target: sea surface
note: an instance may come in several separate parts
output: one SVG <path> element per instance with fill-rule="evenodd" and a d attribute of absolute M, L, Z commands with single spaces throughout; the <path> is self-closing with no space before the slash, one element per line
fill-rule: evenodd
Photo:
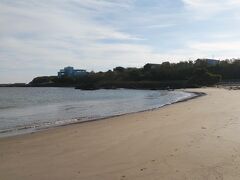
<path fill-rule="evenodd" d="M 78 90 L 71 88 L 24 88 L 2 87 L 0 90 L 0 137 L 8 136 L 32 132 L 50 127 L 62 125 L 71 123 L 94 120 L 112 116 L 141 111 L 148 110 L 156 108 L 195 96 L 195 94 L 186 92 L 176 91 L 148 90 L 129 90 L 125 89 L 88 91 Z"/>

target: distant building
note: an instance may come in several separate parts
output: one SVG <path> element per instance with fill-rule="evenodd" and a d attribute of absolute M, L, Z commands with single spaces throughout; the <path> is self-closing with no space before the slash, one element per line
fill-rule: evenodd
<path fill-rule="evenodd" d="M 219 60 L 211 59 L 206 59 L 206 60 L 209 66 L 210 65 L 215 65 L 219 63 Z"/>
<path fill-rule="evenodd" d="M 73 67 L 67 66 L 69 67 L 64 67 L 66 68 L 62 69 L 58 72 L 58 75 L 59 79 L 61 77 L 76 77 L 83 76 L 87 75 L 87 71 L 82 69 L 74 69 Z"/>
<path fill-rule="evenodd" d="M 203 61 L 207 63 L 209 65 L 216 65 L 221 61 L 214 59 L 197 59 L 197 61 Z"/>

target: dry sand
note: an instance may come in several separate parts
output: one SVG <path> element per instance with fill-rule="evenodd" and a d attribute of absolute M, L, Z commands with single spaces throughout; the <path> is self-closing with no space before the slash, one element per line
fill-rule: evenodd
<path fill-rule="evenodd" d="M 186 179 L 193 180 L 223 179 L 230 180 L 234 179 L 240 180 L 240 91 L 230 91 L 225 89 L 208 88 L 204 89 L 198 89 L 192 91 L 204 92 L 208 95 L 185 102 L 175 104 L 157 110 L 132 114 L 89 123 L 78 124 L 66 126 L 35 133 L 0 139 L 0 180 L 70 180 L 74 179 L 89 180 L 133 180 L 137 179 L 152 180 Z"/>

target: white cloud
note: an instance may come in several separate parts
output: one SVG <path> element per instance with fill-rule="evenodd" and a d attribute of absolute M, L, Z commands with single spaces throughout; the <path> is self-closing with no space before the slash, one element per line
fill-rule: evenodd
<path fill-rule="evenodd" d="M 183 4 L 179 7 L 179 0 L 170 1 L 144 1 L 148 3 L 147 7 L 143 4 L 139 7 L 136 5 L 141 1 L 133 0 L 27 0 L 16 1 L 0 0 L 0 83 L 11 81 L 30 81 L 34 76 L 55 74 L 58 69 L 64 66 L 71 65 L 89 70 L 106 70 L 118 65 L 125 66 L 141 66 L 148 62 L 160 63 L 167 60 L 171 61 L 186 60 L 214 54 L 224 57 L 227 55 L 232 56 L 238 55 L 238 48 L 240 45 L 237 41 L 239 37 L 237 22 L 239 22 L 236 17 L 235 27 L 226 29 L 226 23 L 231 22 L 232 18 L 220 25 L 221 19 L 228 15 L 231 18 L 234 14 L 237 18 L 240 0 L 180 0 Z M 11 77 L 6 75 L 10 69 L 19 76 L 16 76 L 11 72 Z M 207 20 L 217 20 L 215 29 L 213 23 Z M 200 24 L 206 21 L 207 24 Z M 205 21 L 195 21 L 200 19 Z"/>
<path fill-rule="evenodd" d="M 190 46 L 191 48 L 202 51 L 208 51 L 206 52 L 213 51 L 235 51 L 239 50 L 240 44 L 240 42 L 201 42 L 197 43 L 192 43 Z"/>
<path fill-rule="evenodd" d="M 145 54 L 150 54 L 150 50 L 144 46 L 134 45 L 135 42 L 143 39 L 128 33 L 123 32 L 117 28 L 106 23 L 97 21 L 96 18 L 106 11 L 118 11 L 119 9 L 128 9 L 133 1 L 129 0 L 114 1 L 108 0 L 73 0 L 67 1 L 63 0 L 57 1 L 34 1 L 24 0 L 19 2 L 15 1 L 10 2 L 4 1 L 0 2 L 0 53 L 0 59 L 1 67 L 5 69 L 13 68 L 15 70 L 41 69 L 45 73 L 44 69 L 54 69 L 69 65 L 90 69 L 104 69 L 119 64 L 123 59 L 126 60 L 128 56 L 129 63 L 126 64 L 132 65 L 131 59 L 136 62 L 136 59 L 143 60 Z M 105 40 L 124 41 L 120 43 L 108 44 L 100 41 Z M 9 80 L 1 79 L 2 83 Z M 33 77 L 28 77 L 27 80 L 28 81 Z"/>
<path fill-rule="evenodd" d="M 228 11 L 228 13 L 233 13 L 230 11 L 239 11 L 240 3 L 240 1 L 238 0 L 182 0 L 187 10 L 188 10 L 198 19 L 207 19 L 212 16 Z"/>
<path fill-rule="evenodd" d="M 238 0 L 206 0 L 182 0 L 184 4 L 190 8 L 193 8 L 203 10 L 205 10 L 201 8 L 208 8 L 212 10 L 213 11 L 218 10 L 222 10 L 235 8 L 235 7 L 240 5 L 240 1 Z"/>
<path fill-rule="evenodd" d="M 191 41 L 186 43 L 186 47 L 176 50 L 174 53 L 182 56 L 186 58 L 190 58 L 193 60 L 197 58 L 209 58 L 211 57 L 219 59 L 238 58 L 240 57 L 239 49 L 240 45 L 240 42 L 238 41 Z"/>

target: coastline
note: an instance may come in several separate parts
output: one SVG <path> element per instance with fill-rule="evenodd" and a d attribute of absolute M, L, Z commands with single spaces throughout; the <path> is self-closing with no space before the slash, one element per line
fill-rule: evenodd
<path fill-rule="evenodd" d="M 116 115 L 112 115 L 104 117 L 98 118 L 94 118 L 86 120 L 79 119 L 77 118 L 69 120 L 61 120 L 64 122 L 64 121 L 68 121 L 68 123 L 57 124 L 48 126 L 42 126 L 44 127 L 38 126 L 40 127 L 34 126 L 25 126 L 14 129 L 10 129 L 2 130 L 0 133 L 0 139 L 3 138 L 9 137 L 20 136 L 26 134 L 30 134 L 51 129 L 60 127 L 65 126 L 83 123 L 91 123 L 91 122 L 103 120 L 116 117 L 143 112 L 151 111 L 155 110 L 177 103 L 183 102 L 197 98 L 207 94 L 200 92 L 194 92 L 186 91 L 182 89 L 179 89 L 174 91 L 179 91 L 191 94 L 193 95 L 191 97 L 183 98 L 174 102 L 162 105 L 158 107 L 152 108 L 134 112 L 124 113 Z"/>
<path fill-rule="evenodd" d="M 236 135 L 240 129 L 240 114 L 238 108 L 240 104 L 240 95 L 239 91 L 230 91 L 225 89 L 209 88 L 190 90 L 189 91 L 206 93 L 207 95 L 200 98 L 196 98 L 190 101 L 185 101 L 151 111 L 142 112 L 124 115 L 90 123 L 83 123 L 70 125 L 30 134 L 4 138 L 0 139 L 0 179 L 37 179 L 84 179 L 91 180 L 98 179 L 102 180 L 121 179 L 214 179 L 239 179 L 240 155 L 239 147 L 240 139 Z"/>

